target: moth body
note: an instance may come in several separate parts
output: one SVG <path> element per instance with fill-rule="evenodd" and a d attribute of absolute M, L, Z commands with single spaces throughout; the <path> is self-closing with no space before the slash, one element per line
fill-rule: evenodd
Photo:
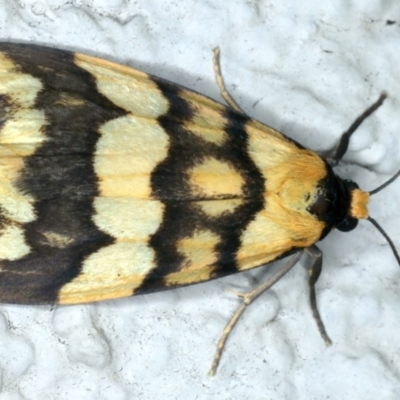
<path fill-rule="evenodd" d="M 356 219 L 366 217 L 367 196 L 352 183 L 338 178 L 324 159 L 275 130 L 240 113 L 197 93 L 131 68 L 89 56 L 33 45 L 2 43 L 0 49 L 0 301 L 12 303 L 81 303 L 156 291 L 200 282 L 263 265 L 314 244 L 335 227 L 353 226 Z"/>

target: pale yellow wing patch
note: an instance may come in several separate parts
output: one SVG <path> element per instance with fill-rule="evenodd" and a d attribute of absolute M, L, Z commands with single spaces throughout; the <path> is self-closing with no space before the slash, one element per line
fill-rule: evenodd
<path fill-rule="evenodd" d="M 151 234 L 154 233 L 161 223 L 163 214 L 163 204 L 155 200 L 145 200 L 123 197 L 111 197 L 107 198 L 101 197 L 97 197 L 94 202 L 95 213 L 93 219 L 97 226 L 103 231 L 120 240 L 146 241 Z"/>
<path fill-rule="evenodd" d="M 11 225 L 6 227 L 1 230 L 0 239 L 0 260 L 16 260 L 30 253 L 30 247 L 26 244 L 23 230 L 17 226 Z M 1 266 L 0 269 L 1 272 Z"/>
<path fill-rule="evenodd" d="M 131 296 L 135 288 L 139 287 L 147 275 L 154 266 L 154 251 L 144 243 L 138 242 L 121 241 L 106 247 L 91 255 L 84 263 L 82 273 L 76 278 L 69 283 L 63 286 L 59 294 L 59 302 L 62 304 L 75 304 L 85 302 L 99 301 L 113 298 L 117 298 Z"/>
<path fill-rule="evenodd" d="M 168 137 L 155 120 L 145 119 L 130 114 L 126 116 L 115 119 L 103 125 L 100 129 L 101 136 L 96 146 L 95 161 L 95 171 L 100 181 L 100 194 L 105 197 L 114 196 L 119 197 L 123 196 L 146 199 L 151 197 L 150 181 L 152 172 L 158 163 L 166 157 L 168 152 Z"/>
<path fill-rule="evenodd" d="M 157 230 L 162 221 L 163 205 L 157 201 L 122 198 L 107 198 L 97 197 L 94 204 L 96 212 L 94 218 L 96 225 L 105 232 L 117 238 L 115 243 L 101 249 L 87 258 L 84 262 L 80 275 L 62 288 L 59 294 L 59 303 L 79 303 L 83 301 L 96 301 L 109 298 L 125 297 L 133 294 L 134 289 L 140 286 L 146 276 L 155 266 L 155 254 L 148 244 L 148 237 Z"/>
<path fill-rule="evenodd" d="M 226 162 L 218 160 L 214 158 L 209 157 L 204 159 L 201 163 L 197 164 L 188 171 L 189 178 L 194 198 L 204 198 L 215 199 L 234 198 L 242 196 L 242 188 L 245 182 L 243 178 L 237 170 L 233 166 Z"/>
<path fill-rule="evenodd" d="M 166 112 L 169 105 L 167 100 L 161 93 L 157 87 L 156 83 L 149 79 L 148 75 L 140 71 L 101 59 L 81 54 L 75 54 L 75 63 L 80 67 L 91 73 L 96 79 L 98 90 L 115 104 L 129 112 L 145 118 L 155 119 Z"/>
<path fill-rule="evenodd" d="M 227 120 L 224 116 L 226 109 L 221 105 L 211 100 L 204 96 L 188 90 L 181 90 L 180 93 L 181 97 L 188 102 L 192 110 L 193 114 L 190 122 L 185 122 L 184 127 L 192 133 L 206 141 L 218 145 L 223 145 L 228 138 L 224 128 L 227 124 Z"/>
<path fill-rule="evenodd" d="M 225 215 L 234 213 L 237 209 L 237 208 L 243 204 L 243 199 L 228 199 L 222 200 L 217 201 L 199 201 L 194 203 L 198 206 L 207 217 L 216 218 Z"/>
<path fill-rule="evenodd" d="M 191 237 L 187 237 L 180 240 L 177 245 L 177 248 L 180 254 L 184 256 L 184 261 L 182 266 L 179 271 L 166 275 L 165 280 L 167 286 L 184 285 L 206 280 L 211 278 L 213 270 L 212 266 L 214 266 L 218 259 L 218 252 L 216 251 L 216 247 L 220 241 L 220 237 L 211 231 L 209 230 L 203 230 L 201 231 L 195 231 Z"/>

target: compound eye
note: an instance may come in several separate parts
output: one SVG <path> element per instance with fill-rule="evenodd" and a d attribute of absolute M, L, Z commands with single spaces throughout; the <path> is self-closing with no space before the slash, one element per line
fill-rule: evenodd
<path fill-rule="evenodd" d="M 347 232 L 352 230 L 355 229 L 358 224 L 358 220 L 350 217 L 345 218 L 340 224 L 337 225 L 337 229 L 343 232 Z"/>
<path fill-rule="evenodd" d="M 332 204 L 331 199 L 327 196 L 326 192 L 319 192 L 317 196 L 314 203 L 310 206 L 308 207 L 308 211 L 313 214 L 317 216 L 325 215 L 330 211 L 331 205 Z"/>

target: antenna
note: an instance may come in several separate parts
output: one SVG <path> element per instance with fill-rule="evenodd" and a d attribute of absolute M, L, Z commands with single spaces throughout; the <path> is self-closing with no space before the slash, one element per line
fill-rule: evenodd
<path fill-rule="evenodd" d="M 369 216 L 368 216 L 367 220 L 371 222 L 383 236 L 386 240 L 391 248 L 394 255 L 399 265 L 400 265 L 400 257 L 395 247 L 393 242 L 376 220 Z M 367 192 L 371 195 L 372 195 L 377 193 L 388 186 L 400 176 L 400 170 L 399 170 L 387 181 L 375 189 L 369 192 Z"/>
<path fill-rule="evenodd" d="M 369 192 L 367 192 L 371 195 L 378 193 L 380 191 L 385 188 L 398 178 L 400 175 L 400 170 L 386 182 L 377 188 Z"/>
<path fill-rule="evenodd" d="M 383 229 L 377 222 L 376 220 L 369 216 L 367 219 L 367 220 L 371 222 L 383 236 L 386 240 L 391 248 L 394 255 L 399 265 L 400 265 L 400 257 L 392 241 L 385 231 Z"/>

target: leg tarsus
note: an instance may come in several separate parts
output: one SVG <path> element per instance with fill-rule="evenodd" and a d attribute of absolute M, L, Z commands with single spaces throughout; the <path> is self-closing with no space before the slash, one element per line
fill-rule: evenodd
<path fill-rule="evenodd" d="M 314 245 L 306 250 L 314 259 L 313 265 L 309 268 L 309 277 L 310 303 L 311 309 L 319 331 L 327 346 L 331 345 L 332 342 L 327 333 L 325 327 L 323 323 L 317 307 L 317 302 L 316 298 L 315 285 L 319 278 L 321 273 L 322 269 L 323 254 L 318 247 Z"/>
<path fill-rule="evenodd" d="M 225 85 L 223 79 L 220 66 L 220 51 L 217 46 L 213 51 L 214 52 L 213 63 L 216 81 L 220 90 L 221 95 L 230 107 L 236 111 L 245 114 L 245 113 L 242 109 L 236 102 L 227 90 Z"/>
<path fill-rule="evenodd" d="M 242 299 L 246 297 L 247 294 L 245 293 L 238 292 L 230 290 L 227 291 L 227 292 L 236 296 Z"/>
<path fill-rule="evenodd" d="M 208 375 L 215 375 L 223 350 L 229 335 L 237 322 L 247 307 L 249 305 L 263 293 L 267 290 L 283 277 L 299 260 L 304 251 L 298 250 L 288 261 L 284 266 L 268 279 L 249 293 L 242 295 L 243 302 L 226 326 L 218 343 L 211 368 Z"/>

